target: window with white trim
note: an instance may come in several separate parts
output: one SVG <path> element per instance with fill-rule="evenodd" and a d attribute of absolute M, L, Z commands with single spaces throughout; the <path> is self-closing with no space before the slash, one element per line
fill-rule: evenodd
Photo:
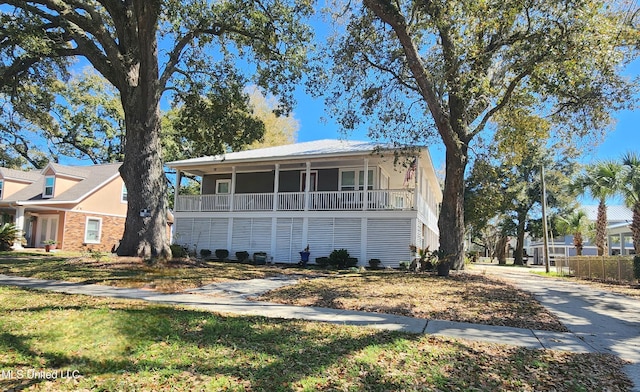
<path fill-rule="evenodd" d="M 220 180 L 216 180 L 216 194 L 230 194 L 231 192 L 231 180 L 229 179 L 218 179 Z"/>
<path fill-rule="evenodd" d="M 102 219 L 93 217 L 87 217 L 86 221 L 85 230 L 85 235 L 84 242 L 91 244 L 91 243 L 95 244 L 100 243 L 101 235 L 101 227 Z"/>
<path fill-rule="evenodd" d="M 122 186 L 121 197 L 121 202 L 123 203 L 127 203 L 128 199 L 128 194 L 127 189 L 125 184 L 123 182 Z"/>
<path fill-rule="evenodd" d="M 364 170 L 342 170 L 340 173 L 340 191 L 363 190 L 364 188 Z M 374 190 L 374 174 L 373 170 L 368 170 L 368 177 L 367 190 Z"/>
<path fill-rule="evenodd" d="M 55 178 L 55 176 L 46 176 L 45 178 L 45 182 L 43 194 L 42 193 L 43 198 L 50 198 L 54 196 Z"/>

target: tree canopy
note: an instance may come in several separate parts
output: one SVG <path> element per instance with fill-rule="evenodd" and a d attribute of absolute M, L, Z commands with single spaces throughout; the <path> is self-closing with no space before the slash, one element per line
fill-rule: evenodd
<path fill-rule="evenodd" d="M 203 98 L 222 92 L 232 105 L 242 105 L 245 97 L 237 94 L 250 80 L 278 97 L 280 103 L 279 112 L 287 113 L 293 104 L 292 91 L 303 73 L 311 34 L 304 22 L 313 10 L 311 2 L 302 1 L 212 2 L 193 0 L 186 1 L 134 0 L 59 1 L 55 0 L 24 1 L 0 0 L 0 18 L 3 28 L 0 32 L 0 84 L 3 93 L 11 96 L 11 103 L 33 101 L 16 99 L 29 95 L 28 88 L 66 78 L 71 59 L 81 59 L 87 62 L 118 91 L 124 115 L 125 134 L 124 159 L 120 171 L 129 192 L 128 210 L 124 235 L 118 250 L 119 254 L 158 258 L 167 258 L 170 254 L 166 229 L 166 182 L 162 168 L 161 150 L 160 99 L 167 90 L 175 102 L 192 111 L 203 104 Z M 54 101 L 41 87 L 38 91 L 44 108 Z M 139 213 L 143 209 L 150 211 L 150 217 L 141 217 Z"/>
<path fill-rule="evenodd" d="M 463 209 L 464 175 L 473 143 L 486 133 L 497 116 L 506 111 L 523 110 L 550 121 L 554 133 L 569 141 L 607 129 L 612 111 L 631 105 L 635 85 L 620 75 L 620 68 L 637 55 L 638 30 L 632 27 L 628 17 L 636 10 L 595 0 L 526 2 L 522 1 L 411 1 L 365 0 L 340 4 L 332 9 L 338 30 L 322 57 L 332 59 L 332 65 L 326 78 L 320 80 L 321 88 L 333 87 L 327 95 L 327 102 L 339 123 L 347 130 L 366 124 L 372 137 L 412 143 L 430 143 L 436 137 L 446 147 L 446 173 L 442 207 L 439 220 L 441 250 L 449 256 L 455 268 L 463 267 L 464 214 Z"/>

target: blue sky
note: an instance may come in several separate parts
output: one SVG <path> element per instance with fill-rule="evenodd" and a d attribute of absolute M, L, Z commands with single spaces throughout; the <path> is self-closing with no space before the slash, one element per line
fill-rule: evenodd
<path fill-rule="evenodd" d="M 297 95 L 297 104 L 294 110 L 294 116 L 300 123 L 300 128 L 298 134 L 298 141 L 302 142 L 323 139 L 346 138 L 352 140 L 367 140 L 367 131 L 363 128 L 346 136 L 340 131 L 340 127 L 334 122 L 329 119 L 324 111 L 324 104 L 322 99 L 314 99 L 300 89 Z M 627 110 L 613 114 L 617 121 L 601 143 L 592 151 L 586 152 L 580 161 L 586 164 L 599 160 L 610 159 L 617 159 L 627 151 L 634 151 L 640 154 L 640 110 L 631 111 Z M 435 168 L 444 167 L 444 149 L 442 145 L 438 144 L 429 146 Z M 632 65 L 627 68 L 625 74 L 632 78 L 640 76 L 640 60 L 636 60 Z"/>

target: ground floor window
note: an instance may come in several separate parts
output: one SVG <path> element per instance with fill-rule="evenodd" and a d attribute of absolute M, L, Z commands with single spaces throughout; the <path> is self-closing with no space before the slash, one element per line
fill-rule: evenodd
<path fill-rule="evenodd" d="M 100 243 L 101 229 L 101 225 L 102 221 L 101 218 L 88 217 L 86 221 L 85 232 L 85 238 L 84 243 Z"/>

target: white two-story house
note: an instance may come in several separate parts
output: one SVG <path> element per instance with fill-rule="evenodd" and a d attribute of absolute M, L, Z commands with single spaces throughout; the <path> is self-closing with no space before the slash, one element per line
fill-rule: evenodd
<path fill-rule="evenodd" d="M 442 194 L 428 150 L 422 147 L 409 159 L 410 165 L 394 164 L 394 150 L 381 148 L 370 142 L 322 140 L 170 162 L 168 166 L 176 170 L 176 185 L 186 175 L 199 177 L 201 181 L 201 195 L 180 195 L 176 186 L 174 243 L 198 249 L 227 249 L 231 255 L 238 251 L 267 252 L 270 262 L 297 263 L 300 259 L 299 252 L 309 245 L 312 259 L 328 256 L 335 249 L 347 249 L 351 257 L 358 258 L 359 265 L 367 265 L 369 259 L 380 259 L 384 265 L 394 267 L 411 257 L 409 246 L 437 248 L 439 241 L 437 216 Z"/>

